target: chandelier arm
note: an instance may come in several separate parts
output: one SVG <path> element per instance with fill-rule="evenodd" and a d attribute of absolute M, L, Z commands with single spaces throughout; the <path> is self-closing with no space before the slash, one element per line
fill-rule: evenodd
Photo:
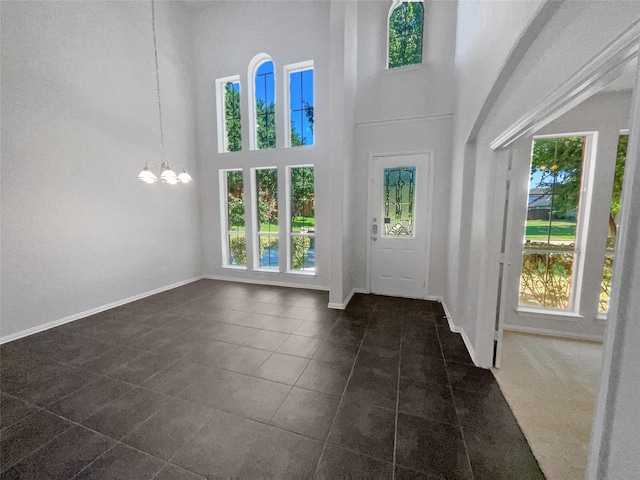
<path fill-rule="evenodd" d="M 153 35 L 154 47 L 155 69 L 156 76 L 157 96 L 159 116 L 160 134 L 160 144 L 162 157 L 164 160 L 164 149 L 163 126 L 161 103 L 160 91 L 159 68 L 157 46 L 156 32 L 155 11 L 155 0 L 151 0 L 152 12 L 152 23 Z"/>
<path fill-rule="evenodd" d="M 158 164 L 152 161 L 150 161 L 145 163 L 145 168 L 150 169 L 150 167 L 153 167 L 159 171 L 157 172 L 160 172 L 160 168 Z"/>

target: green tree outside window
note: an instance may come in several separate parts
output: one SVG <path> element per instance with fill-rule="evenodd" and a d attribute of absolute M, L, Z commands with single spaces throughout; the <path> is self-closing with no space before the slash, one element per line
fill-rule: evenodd
<path fill-rule="evenodd" d="M 389 19 L 389 50 L 388 69 L 409 65 L 422 63 L 422 52 L 424 17 L 424 7 L 422 2 L 404 2 L 394 9 Z"/>

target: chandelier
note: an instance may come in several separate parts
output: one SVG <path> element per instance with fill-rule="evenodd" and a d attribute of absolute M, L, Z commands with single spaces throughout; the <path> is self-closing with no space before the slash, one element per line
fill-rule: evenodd
<path fill-rule="evenodd" d="M 156 80 L 158 108 L 159 114 L 160 138 L 161 156 L 162 160 L 160 166 L 153 162 L 146 162 L 145 166 L 138 176 L 138 179 L 146 183 L 150 184 L 158 182 L 159 180 L 163 183 L 173 185 L 180 183 L 188 183 L 194 180 L 181 164 L 174 164 L 175 168 L 179 166 L 182 170 L 179 174 L 176 174 L 169 164 L 164 155 L 164 146 L 163 127 L 161 103 L 159 73 L 156 32 L 155 15 L 155 2 L 152 0 L 151 4 L 152 14 L 152 22 Z"/>

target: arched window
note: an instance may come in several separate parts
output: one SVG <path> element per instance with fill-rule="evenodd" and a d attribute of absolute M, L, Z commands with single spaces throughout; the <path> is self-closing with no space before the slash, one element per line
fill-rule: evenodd
<path fill-rule="evenodd" d="M 424 22 L 424 8 L 423 3 L 419 1 L 405 2 L 394 0 L 389 13 L 388 32 L 388 62 L 387 64 L 389 69 L 409 65 L 422 63 L 423 28 Z"/>
<path fill-rule="evenodd" d="M 250 62 L 249 69 L 249 78 L 250 84 L 253 88 L 250 107 L 251 111 L 250 119 L 252 120 L 250 145 L 251 149 L 257 149 L 276 148 L 275 101 L 275 73 L 273 61 L 267 54 L 259 54 Z"/>

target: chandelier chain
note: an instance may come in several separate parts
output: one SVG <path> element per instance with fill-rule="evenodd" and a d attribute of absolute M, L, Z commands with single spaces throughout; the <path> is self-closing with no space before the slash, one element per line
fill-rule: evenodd
<path fill-rule="evenodd" d="M 152 19 L 153 37 L 154 45 L 155 67 L 156 78 L 157 94 L 158 107 L 159 113 L 160 137 L 160 143 L 162 158 L 164 161 L 164 146 L 163 129 L 163 125 L 161 103 L 160 91 L 159 68 L 157 46 L 156 33 L 155 10 L 155 2 L 156 1 L 152 0 Z"/>

